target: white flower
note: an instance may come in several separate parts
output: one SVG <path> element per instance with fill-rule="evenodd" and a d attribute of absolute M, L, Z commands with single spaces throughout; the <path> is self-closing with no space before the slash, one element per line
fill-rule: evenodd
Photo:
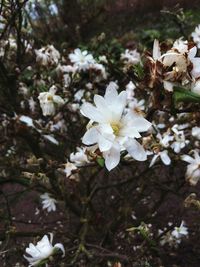
<path fill-rule="evenodd" d="M 95 106 L 89 103 L 84 103 L 81 108 L 82 114 L 90 119 L 89 127 L 87 131 L 83 137 L 83 144 L 89 145 L 98 144 L 99 149 L 102 153 L 105 160 L 105 164 L 108 170 L 110 170 L 117 166 L 120 160 L 120 151 L 127 150 L 130 155 L 137 160 L 142 161 L 146 160 L 147 157 L 143 147 L 134 139 L 142 137 L 139 132 L 147 131 L 152 124 L 141 116 L 136 116 L 130 109 L 125 112 L 126 108 L 127 93 L 123 91 L 118 95 L 116 88 L 113 86 L 109 85 L 106 90 L 105 96 L 95 95 L 94 100 Z"/>
<path fill-rule="evenodd" d="M 180 226 L 178 227 L 173 227 L 175 228 L 171 231 L 166 232 L 166 234 L 161 237 L 160 243 L 162 246 L 166 244 L 167 243 L 171 246 L 177 247 L 177 245 L 181 243 L 181 239 L 185 236 L 188 236 L 188 229 L 185 225 L 185 223 L 186 222 L 182 221 Z M 168 229 L 164 228 L 164 231 L 159 229 L 158 231 L 159 235 L 162 235 L 165 230 L 167 230 Z M 167 224 L 170 226 L 171 226 L 171 223 Z"/>
<path fill-rule="evenodd" d="M 176 240 L 177 238 L 177 242 L 180 243 L 182 238 L 183 237 L 188 235 L 188 229 L 185 225 L 185 223 L 186 222 L 182 221 L 180 226 L 179 227 L 175 227 L 171 234 Z"/>
<path fill-rule="evenodd" d="M 195 30 L 191 35 L 193 39 L 194 43 L 196 43 L 197 47 L 200 48 L 200 25 L 198 25 L 195 29 Z"/>
<path fill-rule="evenodd" d="M 193 158 L 190 156 L 186 155 L 182 155 L 181 159 L 184 161 L 188 162 L 190 164 L 187 167 L 186 176 L 186 180 L 189 181 L 190 184 L 195 186 L 199 180 L 200 178 L 200 158 L 199 154 L 197 150 L 194 150 L 194 158 Z"/>
<path fill-rule="evenodd" d="M 60 53 L 57 51 L 53 45 L 47 45 L 47 46 L 42 48 L 38 50 L 37 49 L 35 50 L 36 58 L 36 62 L 41 65 L 44 66 L 53 65 L 57 65 L 59 61 L 60 57 Z"/>
<path fill-rule="evenodd" d="M 174 131 L 174 135 L 175 141 L 171 144 L 171 148 L 174 150 L 175 153 L 180 153 L 181 149 L 183 149 L 188 143 L 189 145 L 189 139 L 188 141 L 185 137 L 184 131 L 180 131 L 178 130 L 178 126 L 176 123 L 172 128 L 173 133 Z"/>
<path fill-rule="evenodd" d="M 42 200 L 43 209 L 47 209 L 48 212 L 55 211 L 56 211 L 56 205 L 54 205 L 58 202 L 47 193 L 45 193 L 40 196 L 40 197 Z"/>
<path fill-rule="evenodd" d="M 200 127 L 195 126 L 195 127 L 192 128 L 192 136 L 198 138 L 196 139 L 200 140 Z"/>
<path fill-rule="evenodd" d="M 29 263 L 29 267 L 33 266 L 37 266 L 39 264 L 44 260 L 47 260 L 51 255 L 55 254 L 58 249 L 62 251 L 63 257 L 65 256 L 65 250 L 62 244 L 60 243 L 58 243 L 53 246 L 52 243 L 53 239 L 53 235 L 54 234 L 50 233 L 50 241 L 47 235 L 45 235 L 40 241 L 39 240 L 35 246 L 33 243 L 30 243 L 28 248 L 26 248 L 25 252 L 31 256 L 28 256 L 24 255 L 24 257 Z"/>
<path fill-rule="evenodd" d="M 156 160 L 160 157 L 160 158 L 163 163 L 163 164 L 168 165 L 172 164 L 171 163 L 171 160 L 169 156 L 168 155 L 168 151 L 166 150 L 162 150 L 164 151 L 157 152 L 153 157 L 149 166 L 150 167 L 151 167 L 155 164 Z"/>
<path fill-rule="evenodd" d="M 127 63 L 134 64 L 132 65 L 137 64 L 139 63 L 141 59 L 140 60 L 140 55 L 135 48 L 135 50 L 132 50 L 126 49 L 124 53 L 121 54 L 121 59 L 127 62 Z"/>
<path fill-rule="evenodd" d="M 66 173 L 66 177 L 69 177 L 75 169 L 76 171 L 77 169 L 77 167 L 75 166 L 76 165 L 70 162 L 66 162 L 68 163 L 64 164 L 65 167 L 64 172 Z"/>
<path fill-rule="evenodd" d="M 95 61 L 92 55 L 87 53 L 89 52 L 86 50 L 82 51 L 78 48 L 74 50 L 74 53 L 70 53 L 69 56 L 70 61 L 74 64 L 74 66 L 78 67 L 80 71 L 81 70 L 85 70 L 89 68 L 91 64 L 94 64 L 95 62 Z"/>
<path fill-rule="evenodd" d="M 39 94 L 38 99 L 39 99 L 41 108 L 44 116 L 53 115 L 55 114 L 56 108 L 56 104 L 59 107 L 63 105 L 64 103 L 64 101 L 60 96 L 56 95 L 55 96 L 56 88 L 57 87 L 53 86 L 49 89 L 49 92 L 43 92 Z"/>

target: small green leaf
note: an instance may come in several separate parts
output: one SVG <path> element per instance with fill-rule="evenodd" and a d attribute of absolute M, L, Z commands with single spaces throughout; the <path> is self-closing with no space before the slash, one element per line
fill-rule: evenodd
<path fill-rule="evenodd" d="M 133 69 L 134 67 L 134 71 L 137 78 L 138 77 L 140 80 L 144 78 L 144 70 L 143 66 L 139 63 L 139 64 L 134 65 Z"/>
<path fill-rule="evenodd" d="M 104 158 L 97 158 L 97 160 L 96 160 L 98 164 L 102 167 L 104 167 L 105 162 Z"/>
<path fill-rule="evenodd" d="M 197 94 L 187 89 L 179 87 L 175 87 L 174 89 L 173 98 L 175 103 L 182 102 L 189 102 L 200 103 L 200 95 Z"/>

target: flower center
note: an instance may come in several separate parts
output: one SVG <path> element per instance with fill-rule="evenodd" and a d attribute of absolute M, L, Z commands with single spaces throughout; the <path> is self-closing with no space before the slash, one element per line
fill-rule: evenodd
<path fill-rule="evenodd" d="M 120 127 L 121 129 L 120 124 L 115 123 L 111 123 L 111 126 L 115 135 L 118 136 L 120 131 Z"/>
<path fill-rule="evenodd" d="M 53 99 L 52 95 L 48 95 L 47 98 L 48 101 L 53 101 Z"/>

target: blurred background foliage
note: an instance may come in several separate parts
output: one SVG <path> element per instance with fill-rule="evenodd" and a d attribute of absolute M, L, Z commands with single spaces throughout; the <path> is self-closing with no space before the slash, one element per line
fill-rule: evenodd
<path fill-rule="evenodd" d="M 107 0 L 45 0 L 39 1 L 37 0 L 27 1 L 26 10 L 26 16 L 27 20 L 31 26 L 31 32 L 34 36 L 39 46 L 47 43 L 53 43 L 57 46 L 69 48 L 70 47 L 88 43 L 94 36 L 102 36 L 102 31 L 106 36 L 107 42 L 115 38 L 117 38 L 127 46 L 134 45 L 134 41 L 140 40 L 146 45 L 150 47 L 152 45 L 152 41 L 156 38 L 163 40 L 173 38 L 179 36 L 186 36 L 191 32 L 196 24 L 200 23 L 200 15 L 198 1 L 193 1 L 191 4 L 186 1 L 159 1 L 155 0 L 151 1 L 130 1 L 125 0 L 121 1 Z"/>

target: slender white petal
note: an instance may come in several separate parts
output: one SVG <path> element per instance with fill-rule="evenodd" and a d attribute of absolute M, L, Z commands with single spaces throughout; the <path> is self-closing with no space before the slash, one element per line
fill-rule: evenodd
<path fill-rule="evenodd" d="M 105 163 L 106 167 L 109 171 L 116 167 L 119 163 L 120 159 L 120 149 L 119 145 L 115 144 L 114 144 L 111 149 L 108 152 L 104 152 Z"/>
<path fill-rule="evenodd" d="M 146 153 L 142 145 L 134 139 L 128 139 L 128 140 L 124 145 L 126 148 L 129 154 L 135 159 L 139 161 L 144 161 L 148 158 L 147 157 Z"/>

